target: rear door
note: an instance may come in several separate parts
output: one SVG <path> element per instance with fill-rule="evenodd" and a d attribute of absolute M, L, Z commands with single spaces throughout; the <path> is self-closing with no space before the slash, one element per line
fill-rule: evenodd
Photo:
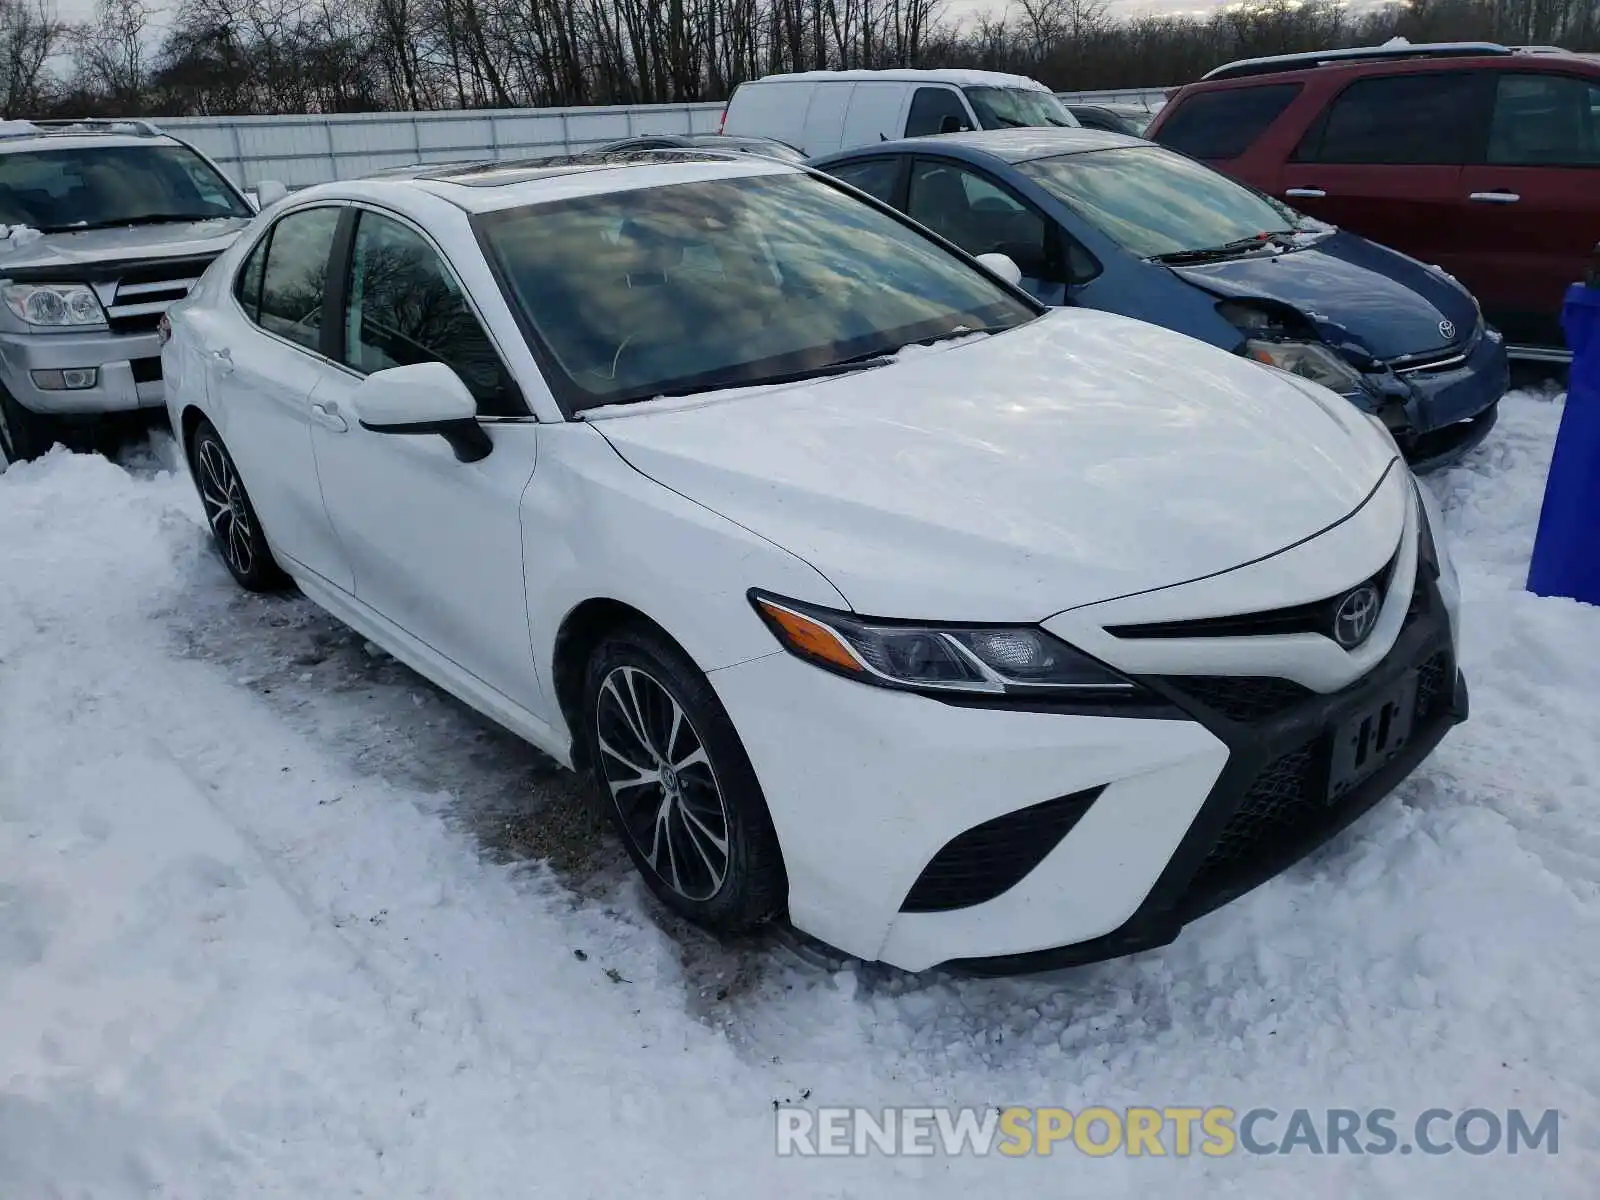
<path fill-rule="evenodd" d="M 1495 95 L 1483 162 L 1464 169 L 1461 185 L 1465 206 L 1458 277 L 1479 296 L 1487 318 L 1502 329 L 1512 344 L 1547 347 L 1564 345 L 1558 319 L 1567 285 L 1582 279 L 1594 247 L 1600 242 L 1600 78 L 1549 71 L 1495 72 Z"/>
<path fill-rule="evenodd" d="M 902 115 L 910 88 L 908 84 L 890 81 L 861 81 L 853 85 L 841 137 L 834 147 L 845 149 L 876 144 L 901 137 Z"/>
<path fill-rule="evenodd" d="M 1320 117 L 1311 125 L 1283 170 L 1283 199 L 1300 210 L 1456 274 L 1462 263 L 1462 176 L 1465 164 L 1475 158 L 1487 120 L 1487 76 L 1482 72 L 1430 71 L 1359 77 L 1335 95 Z"/>
<path fill-rule="evenodd" d="M 846 112 L 849 106 L 853 84 L 846 82 L 829 82 L 816 85 L 805 118 L 803 149 L 811 156 L 835 152 L 841 148 Z"/>
<path fill-rule="evenodd" d="M 1153 126 L 1152 139 L 1159 144 L 1205 162 L 1268 192 L 1277 189 L 1277 178 L 1260 177 L 1249 151 L 1304 90 L 1301 82 L 1257 84 L 1195 93 L 1179 101 L 1170 113 L 1162 113 Z"/>

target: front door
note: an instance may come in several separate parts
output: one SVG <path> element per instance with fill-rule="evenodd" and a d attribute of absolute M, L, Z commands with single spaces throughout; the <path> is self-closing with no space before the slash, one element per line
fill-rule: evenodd
<path fill-rule="evenodd" d="M 1464 255 L 1456 274 L 1479 298 L 1488 320 L 1502 328 L 1511 344 L 1550 347 L 1565 345 L 1559 319 L 1567 286 L 1582 279 L 1600 235 L 1600 81 L 1561 73 L 1499 73 L 1484 163 L 1465 168 L 1461 183 L 1464 206 Z"/>
<path fill-rule="evenodd" d="M 458 373 L 478 400 L 480 417 L 526 416 L 520 394 L 452 272 L 432 243 L 407 223 L 369 210 L 361 210 L 354 228 L 340 342 L 341 366 L 328 368 L 311 397 L 316 462 L 328 513 L 353 566 L 356 599 L 501 695 L 535 714 L 544 707 L 533 664 L 526 606 L 520 500 L 534 470 L 538 426 L 530 420 L 490 423 L 493 451 L 479 462 L 461 463 L 443 438 L 432 434 L 379 434 L 360 427 L 354 398 L 365 377 L 380 370 L 425 361 L 442 361 Z"/>

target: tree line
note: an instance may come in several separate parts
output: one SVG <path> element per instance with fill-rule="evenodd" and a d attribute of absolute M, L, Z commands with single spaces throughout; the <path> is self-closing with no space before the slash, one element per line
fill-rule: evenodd
<path fill-rule="evenodd" d="M 151 0 L 98 0 L 90 20 L 61 21 L 49 0 L 0 0 L 0 103 L 5 117 L 215 115 L 382 111 L 723 100 L 740 81 L 769 73 L 820 68 L 963 67 L 1026 73 L 1058 90 L 1167 86 L 1190 81 L 1221 62 L 1260 55 L 1378 43 L 1400 35 L 1414 41 L 1479 40 L 1600 50 L 1600 0 L 1412 0 L 1357 11 L 1336 0 L 1251 0 L 1208 15 L 1122 15 L 1105 0 L 1017 0 L 974 18 L 955 20 L 937 0 L 181 0 L 159 20 Z"/>

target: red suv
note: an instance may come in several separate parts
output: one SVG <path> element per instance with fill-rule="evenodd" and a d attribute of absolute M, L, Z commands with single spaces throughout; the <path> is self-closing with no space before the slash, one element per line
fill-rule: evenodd
<path fill-rule="evenodd" d="M 1559 361 L 1567 358 L 1558 318 L 1566 285 L 1582 279 L 1600 237 L 1600 58 L 1551 49 L 1513 49 L 1484 42 L 1375 48 L 1248 60 L 1223 66 L 1177 92 L 1148 129 L 1151 139 L 1217 167 L 1317 217 L 1444 269 L 1476 294 L 1487 320 L 1504 331 L 1513 356 Z"/>

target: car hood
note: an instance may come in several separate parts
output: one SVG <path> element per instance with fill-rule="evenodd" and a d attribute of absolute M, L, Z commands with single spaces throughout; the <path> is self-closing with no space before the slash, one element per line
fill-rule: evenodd
<path fill-rule="evenodd" d="M 1438 352 L 1470 338 L 1479 319 L 1472 297 L 1454 281 L 1414 260 L 1342 230 L 1305 247 L 1278 254 L 1256 254 L 1246 258 L 1170 268 L 1181 279 L 1225 299 L 1267 299 L 1286 304 L 1308 316 L 1328 344 L 1352 347 L 1379 359 Z M 1449 322 L 1454 331 L 1441 332 L 1441 322 Z"/>
<path fill-rule="evenodd" d="M 802 557 L 828 578 L 856 611 L 873 615 L 946 620 L 1038 620 L 1067 608 L 1191 580 L 1255 561 L 1327 529 L 1363 504 L 1394 457 L 1392 445 L 1336 395 L 1160 327 L 1101 312 L 1067 309 L 1000 335 L 906 351 L 892 365 L 798 384 L 623 406 L 590 415 L 596 427 L 635 469 Z"/>
<path fill-rule="evenodd" d="M 0 240 L 0 277 L 13 277 L 18 273 L 42 271 L 65 278 L 61 269 L 86 268 L 93 277 L 94 269 L 110 262 L 221 253 L 250 222 L 251 218 L 237 217 L 202 221 L 50 233 L 33 240 Z"/>

